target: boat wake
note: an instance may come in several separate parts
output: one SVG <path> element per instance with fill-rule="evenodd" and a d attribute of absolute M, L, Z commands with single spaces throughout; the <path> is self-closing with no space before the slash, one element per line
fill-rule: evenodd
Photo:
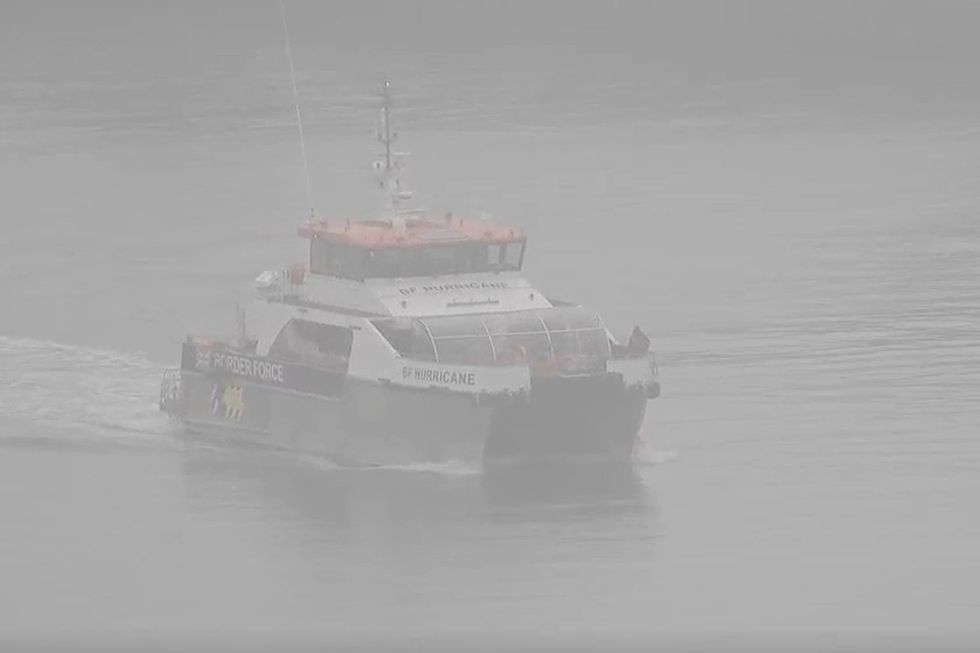
<path fill-rule="evenodd" d="M 173 436 L 180 430 L 157 409 L 160 366 L 138 353 L 126 353 L 32 339 L 0 336 L 0 445 L 9 446 L 44 447 L 156 446 L 177 444 Z M 458 477 L 483 475 L 481 464 L 460 460 L 383 465 L 352 468 L 311 457 L 312 461 L 329 467 L 367 473 L 390 472 Z M 634 453 L 634 464 L 642 466 L 657 465 L 676 460 L 676 453 L 654 450 L 642 441 Z"/>
<path fill-rule="evenodd" d="M 458 477 L 482 475 L 483 471 L 479 465 L 460 460 L 451 460 L 443 462 L 424 462 L 393 465 L 384 465 L 361 468 L 372 471 L 386 471 Z"/>
<path fill-rule="evenodd" d="M 158 411 L 157 403 L 160 366 L 139 355 L 56 343 L 26 338 L 0 337 L 0 421 L 4 426 L 0 439 L 30 441 L 35 439 L 55 442 L 70 437 L 78 441 L 80 433 L 88 437 L 132 440 L 134 435 L 150 440 L 174 432 L 170 422 Z"/>
<path fill-rule="evenodd" d="M 653 449 L 649 443 L 640 438 L 634 448 L 632 460 L 635 466 L 643 467 L 660 465 L 676 461 L 678 458 L 678 453 L 674 451 L 668 451 Z"/>

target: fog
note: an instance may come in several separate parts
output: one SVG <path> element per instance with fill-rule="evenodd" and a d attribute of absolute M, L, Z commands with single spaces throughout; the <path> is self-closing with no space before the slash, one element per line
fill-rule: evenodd
<path fill-rule="evenodd" d="M 980 493 L 980 341 L 980 84 L 978 80 L 980 5 L 969 2 L 285 2 L 316 213 L 336 221 L 376 218 L 383 202 L 372 174 L 380 83 L 392 81 L 394 121 L 416 205 L 438 215 L 491 216 L 528 234 L 523 273 L 538 293 L 593 308 L 621 341 L 639 324 L 655 350 L 661 394 L 648 402 L 629 464 L 484 465 L 472 459 L 409 457 L 359 468 L 300 446 L 270 446 L 186 427 L 158 409 L 163 371 L 178 365 L 187 335 L 235 339 L 236 305 L 250 303 L 257 274 L 307 260 L 312 245 L 296 235 L 309 210 L 279 2 L 5 2 L 0 7 L 0 646 L 7 650 L 214 649 L 508 650 L 968 650 L 980 646 L 980 522 L 976 518 Z M 544 436 L 559 443 L 591 415 L 568 400 Z M 340 426 L 313 413 L 310 428 L 290 426 L 293 445 L 338 432 Z M 381 438 L 394 447 L 424 424 L 404 421 Z M 394 414 L 395 401 L 364 402 L 366 415 Z M 477 420 L 464 422 L 448 438 L 477 439 Z M 457 415 L 430 410 L 419 417 L 450 424 Z"/>

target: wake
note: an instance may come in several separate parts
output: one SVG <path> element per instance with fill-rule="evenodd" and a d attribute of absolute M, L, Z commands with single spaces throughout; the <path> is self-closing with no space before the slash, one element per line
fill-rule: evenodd
<path fill-rule="evenodd" d="M 483 474 L 483 470 L 479 465 L 471 464 L 461 460 L 450 460 L 443 462 L 426 462 L 372 466 L 363 468 L 366 471 L 384 471 L 417 474 L 426 474 L 455 477 L 476 476 Z"/>
<path fill-rule="evenodd" d="M 678 453 L 674 451 L 666 451 L 653 448 L 645 438 L 639 438 L 634 448 L 632 460 L 634 465 L 640 467 L 663 465 L 678 460 Z"/>
<path fill-rule="evenodd" d="M 105 437 L 160 436 L 173 431 L 167 418 L 158 411 L 157 406 L 161 367 L 142 355 L 69 345 L 26 338 L 0 337 L 0 438 L 62 437 L 51 434 L 70 432 L 76 434 L 80 431 L 89 436 L 101 435 Z"/>
<path fill-rule="evenodd" d="M 102 446 L 107 444 L 129 446 L 169 446 L 175 443 L 174 436 L 180 429 L 158 410 L 159 387 L 162 367 L 139 353 L 128 353 L 31 339 L 0 336 L 0 442 L 5 446 Z M 386 472 L 461 477 L 481 475 L 484 471 L 479 464 L 454 460 L 450 461 L 351 467 L 320 461 L 332 468 L 366 472 Z M 676 453 L 655 450 L 642 440 L 634 451 L 633 464 L 640 466 L 660 465 L 677 459 Z"/>

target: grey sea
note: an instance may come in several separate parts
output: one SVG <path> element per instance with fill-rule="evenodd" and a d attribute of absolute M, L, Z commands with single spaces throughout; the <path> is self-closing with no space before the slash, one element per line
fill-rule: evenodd
<path fill-rule="evenodd" d="M 980 250 L 980 4 L 965 2 L 376 3 L 286 2 L 317 211 L 330 217 L 371 217 L 380 205 L 370 177 L 378 83 L 392 79 L 401 147 L 411 153 L 407 175 L 422 207 L 519 223 L 529 232 L 526 274 L 543 292 L 596 307 L 617 335 L 641 324 L 657 350 L 664 395 L 650 404 L 634 468 L 515 469 L 489 475 L 460 464 L 345 471 L 319 459 L 185 434 L 156 410 L 159 380 L 187 333 L 229 335 L 255 275 L 306 256 L 295 230 L 308 211 L 279 6 L 277 2 L 0 2 L 0 647 L 85 649 L 362 647 L 380 650 L 590 648 L 601 650 L 976 650 L 980 645 Z"/>

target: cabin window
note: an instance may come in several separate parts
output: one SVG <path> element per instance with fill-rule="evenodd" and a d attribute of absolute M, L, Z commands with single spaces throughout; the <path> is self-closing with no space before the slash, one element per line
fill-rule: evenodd
<path fill-rule="evenodd" d="M 502 269 L 513 270 L 517 270 L 521 269 L 525 244 L 524 242 L 514 242 L 506 244 L 505 248 L 504 257 L 502 265 Z"/>
<path fill-rule="evenodd" d="M 353 334 L 350 328 L 296 319 L 291 319 L 283 328 L 271 346 L 269 353 L 270 357 L 323 367 L 346 367 L 351 351 Z"/>
<path fill-rule="evenodd" d="M 424 320 L 426 326 L 431 334 L 440 363 L 479 365 L 490 364 L 494 359 L 493 348 L 482 318 L 475 316 L 456 316 Z"/>
<path fill-rule="evenodd" d="M 401 274 L 406 268 L 408 264 L 406 252 L 403 248 L 382 248 L 368 251 L 366 265 L 365 276 L 369 278 L 390 278 L 407 275 Z"/>
<path fill-rule="evenodd" d="M 486 247 L 487 260 L 486 261 L 488 269 L 493 270 L 501 269 L 504 261 L 505 245 L 497 244 L 493 244 Z"/>
<path fill-rule="evenodd" d="M 333 243 L 326 240 L 311 239 L 310 266 L 311 272 L 355 280 L 364 280 L 367 262 L 367 251 L 362 248 L 355 247 L 339 243 Z"/>
<path fill-rule="evenodd" d="M 433 361 L 437 360 L 432 339 L 424 325 L 416 321 L 413 325 L 410 356 L 416 360 L 429 361 Z"/>
<path fill-rule="evenodd" d="M 604 327 L 597 314 L 573 309 L 558 310 L 542 312 L 542 319 L 550 334 L 554 353 L 556 357 L 577 356 L 606 357 L 611 355 L 610 343 Z"/>
<path fill-rule="evenodd" d="M 499 244 L 468 243 L 440 244 L 421 247 L 401 246 L 382 247 L 370 249 L 316 239 L 311 240 L 310 272 L 350 279 L 415 277 L 509 270 L 521 269 L 525 241 Z"/>
<path fill-rule="evenodd" d="M 418 249 L 419 261 L 419 270 L 423 276 L 435 276 L 459 273 L 465 271 L 467 259 L 467 248 L 459 246 L 435 246 Z"/>
<path fill-rule="evenodd" d="M 492 315 L 486 318 L 487 328 L 491 334 L 498 361 L 515 363 L 551 358 L 551 344 L 549 336 L 537 313 L 523 313 Z"/>
<path fill-rule="evenodd" d="M 525 241 L 482 246 L 485 248 L 485 271 L 517 270 L 521 269 Z"/>
<path fill-rule="evenodd" d="M 483 250 L 484 246 L 477 244 L 436 245 L 421 248 L 400 246 L 368 250 L 366 259 L 365 278 L 391 278 L 421 276 L 433 276 L 484 271 L 488 269 Z"/>
<path fill-rule="evenodd" d="M 607 332 L 597 314 L 577 307 L 495 314 L 433 317 L 419 319 L 399 318 L 373 321 L 375 325 L 402 356 L 422 360 L 436 360 L 440 363 L 468 365 L 515 364 L 534 364 L 552 359 L 576 361 L 605 359 L 612 356 Z"/>
<path fill-rule="evenodd" d="M 382 335 L 396 350 L 400 355 L 417 360 L 428 361 L 435 361 L 436 357 L 433 342 L 425 326 L 419 320 L 385 319 L 371 321 Z"/>

